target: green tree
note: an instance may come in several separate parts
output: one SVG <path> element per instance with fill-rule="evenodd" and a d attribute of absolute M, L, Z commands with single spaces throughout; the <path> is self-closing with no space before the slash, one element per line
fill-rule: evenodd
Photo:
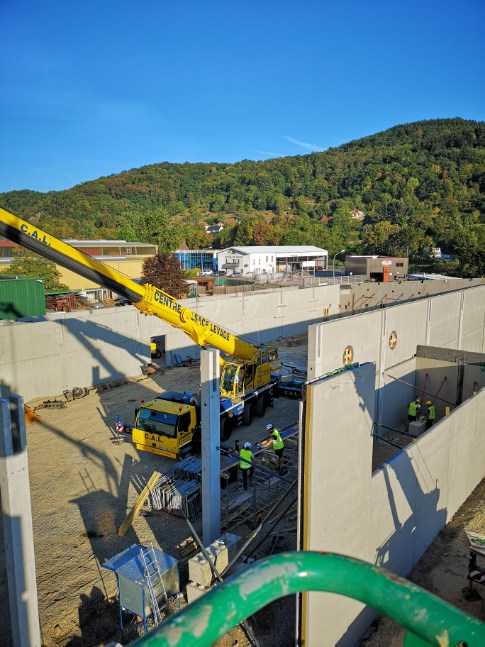
<path fill-rule="evenodd" d="M 178 260 L 171 253 L 159 253 L 154 256 L 146 259 L 143 264 L 143 270 L 142 283 L 148 283 L 162 290 L 171 296 L 177 298 L 182 298 L 188 293 L 188 287 L 186 281 L 187 277 L 185 273 L 182 269 Z"/>
<path fill-rule="evenodd" d="M 1 272 L 3 274 L 42 279 L 44 283 L 44 287 L 46 291 L 66 290 L 69 288 L 60 282 L 60 273 L 54 263 L 22 247 L 18 247 L 14 249 L 12 262 L 9 267 Z"/>

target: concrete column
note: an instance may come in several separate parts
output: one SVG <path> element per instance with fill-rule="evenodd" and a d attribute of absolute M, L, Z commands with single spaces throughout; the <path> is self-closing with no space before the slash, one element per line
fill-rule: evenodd
<path fill-rule="evenodd" d="M 463 321 L 464 312 L 464 308 L 465 294 L 463 289 L 460 294 L 460 307 L 459 320 L 458 333 L 457 337 L 458 337 L 457 349 L 461 350 L 462 348 Z"/>
<path fill-rule="evenodd" d="M 12 394 L 8 401 L 0 397 L 0 482 L 9 596 L 13 643 L 15 647 L 40 647 L 41 643 L 38 608 L 30 492 L 23 398 Z"/>
<path fill-rule="evenodd" d="M 202 526 L 203 542 L 206 547 L 221 536 L 220 521 L 220 453 L 217 448 L 220 443 L 220 371 L 219 360 L 220 354 L 218 350 L 201 350 L 201 429 L 202 451 Z"/>

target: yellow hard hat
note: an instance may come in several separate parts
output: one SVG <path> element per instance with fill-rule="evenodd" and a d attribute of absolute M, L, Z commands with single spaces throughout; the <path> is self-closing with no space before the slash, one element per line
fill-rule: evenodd
<path fill-rule="evenodd" d="M 432 401 L 428 400 L 426 403 L 427 406 L 432 405 Z"/>
<path fill-rule="evenodd" d="M 420 398 L 416 398 L 415 402 L 418 403 L 422 402 L 421 401 Z"/>

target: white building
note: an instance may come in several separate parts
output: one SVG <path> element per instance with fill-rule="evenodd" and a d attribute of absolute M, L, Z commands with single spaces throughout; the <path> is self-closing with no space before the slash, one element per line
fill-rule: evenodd
<path fill-rule="evenodd" d="M 267 273 L 305 271 L 312 273 L 316 270 L 324 270 L 328 268 L 328 251 L 314 246 L 245 246 L 241 247 L 231 247 L 218 252 L 218 270 L 226 272 L 228 276 L 233 275 L 253 275 Z"/>

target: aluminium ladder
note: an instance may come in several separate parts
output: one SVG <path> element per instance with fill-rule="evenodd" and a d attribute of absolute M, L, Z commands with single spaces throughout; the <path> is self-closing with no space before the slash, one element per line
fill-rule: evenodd
<path fill-rule="evenodd" d="M 167 608 L 167 612 L 170 613 L 170 609 L 168 597 L 157 557 L 152 543 L 150 543 L 150 548 L 141 548 L 140 555 L 143 566 L 144 573 L 144 577 L 149 593 L 151 607 L 153 612 L 154 621 L 155 627 L 161 623 L 162 619 L 161 613 L 156 594 L 155 589 L 161 584 Z"/>

